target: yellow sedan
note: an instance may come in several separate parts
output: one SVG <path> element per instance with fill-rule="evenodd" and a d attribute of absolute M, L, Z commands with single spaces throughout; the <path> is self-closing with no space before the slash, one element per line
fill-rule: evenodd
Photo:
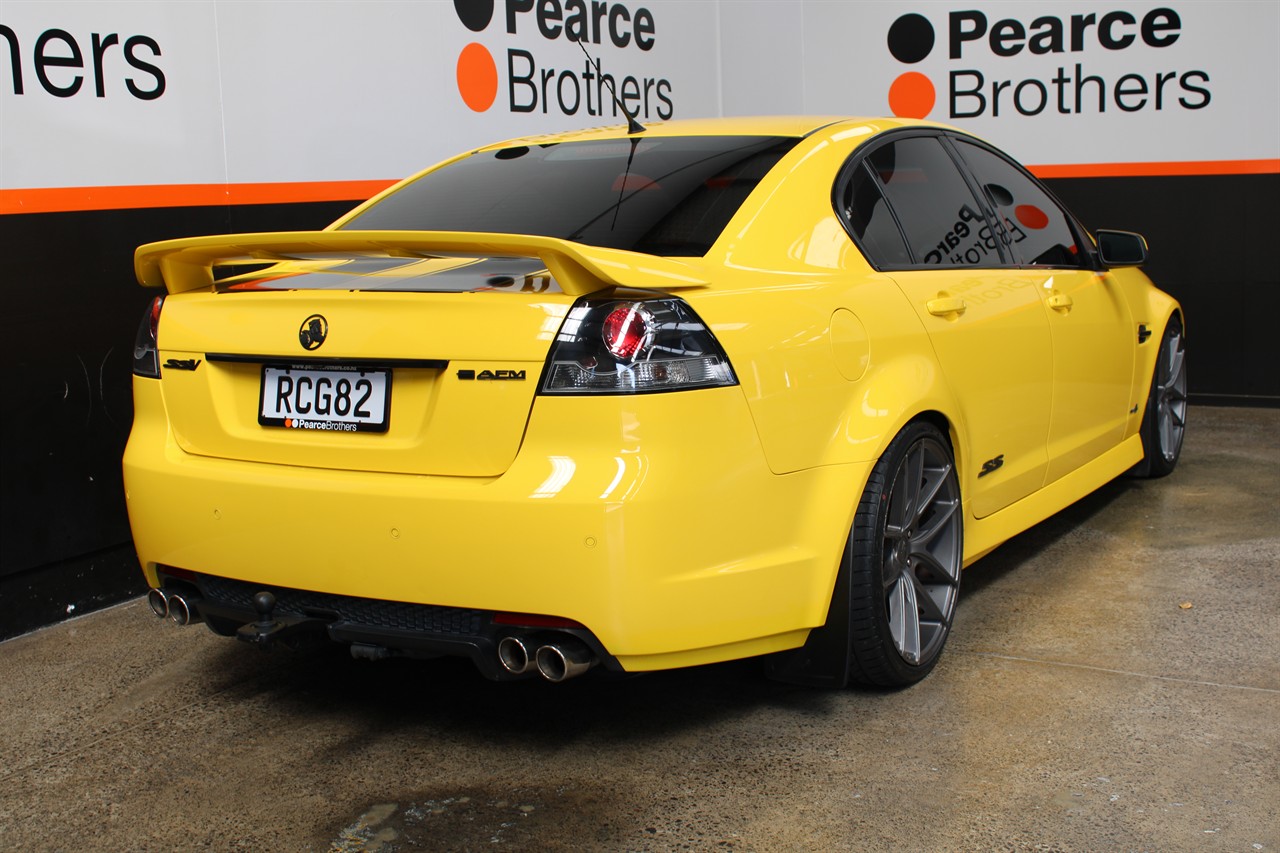
<path fill-rule="evenodd" d="M 781 117 L 670 122 L 648 128 L 609 128 L 499 143 L 441 163 L 365 202 L 324 231 L 213 236 L 143 245 L 135 256 L 140 283 L 163 290 L 142 320 L 134 355 L 135 420 L 123 462 L 129 514 L 155 614 L 264 647 L 327 638 L 363 657 L 466 655 L 490 678 L 570 678 L 591 670 L 633 673 L 763 655 L 769 675 L 801 683 L 903 685 L 922 679 L 937 663 L 953 622 L 963 566 L 1117 476 L 1169 474 L 1179 458 L 1186 413 L 1182 310 L 1139 271 L 1148 247 L 1136 233 L 1087 230 L 1022 167 L 985 142 L 945 126 L 894 119 Z"/>

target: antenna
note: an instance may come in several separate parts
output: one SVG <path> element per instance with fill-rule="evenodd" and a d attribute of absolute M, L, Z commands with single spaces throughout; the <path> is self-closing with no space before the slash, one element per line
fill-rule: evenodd
<path fill-rule="evenodd" d="M 610 75 L 607 82 L 614 104 L 627 118 L 628 126 L 628 134 L 635 134 L 645 132 L 646 128 L 637 121 L 628 111 L 617 96 L 613 83 L 613 79 Z M 579 47 L 590 62 L 594 65 L 600 80 L 605 80 L 599 61 L 593 58 L 587 51 L 582 41 L 578 41 Z"/>

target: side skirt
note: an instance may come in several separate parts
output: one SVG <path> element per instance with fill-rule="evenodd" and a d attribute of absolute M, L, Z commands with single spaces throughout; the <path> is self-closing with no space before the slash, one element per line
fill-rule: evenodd
<path fill-rule="evenodd" d="M 1044 520 L 1123 474 L 1143 458 L 1141 435 L 1135 434 L 1102 455 L 1008 507 L 981 519 L 968 519 L 965 531 L 965 567 L 969 565 L 1007 540 Z"/>

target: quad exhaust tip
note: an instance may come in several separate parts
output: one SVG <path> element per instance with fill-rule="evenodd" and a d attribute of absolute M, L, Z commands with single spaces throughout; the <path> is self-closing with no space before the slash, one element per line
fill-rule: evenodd
<path fill-rule="evenodd" d="M 502 667 L 512 674 L 521 675 L 535 671 L 550 682 L 559 683 L 587 672 L 597 661 L 591 651 L 578 639 L 569 635 L 552 639 L 541 639 L 529 636 L 512 635 L 503 638 L 498 645 L 498 656 Z"/>
<path fill-rule="evenodd" d="M 170 592 L 152 587 L 147 594 L 147 603 L 153 613 L 160 618 L 167 618 L 179 626 L 184 626 L 202 622 L 203 618 L 198 608 L 199 596 L 193 593 Z"/>
<path fill-rule="evenodd" d="M 168 604 L 169 618 L 177 625 L 184 626 L 204 621 L 197 606 L 199 600 L 199 596 L 177 593 L 169 595 Z"/>
<path fill-rule="evenodd" d="M 151 588 L 146 595 L 148 605 L 154 614 L 159 618 L 163 619 L 168 617 L 169 613 L 168 595 L 162 590 L 155 588 Z"/>
<path fill-rule="evenodd" d="M 559 683 L 587 672 L 595 662 L 594 655 L 578 641 L 549 643 L 540 647 L 536 654 L 536 663 L 539 673 L 550 682 Z"/>
<path fill-rule="evenodd" d="M 512 635 L 503 638 L 498 645 L 498 654 L 499 660 L 504 669 L 513 674 L 522 675 L 536 670 L 536 645 L 530 638 Z"/>

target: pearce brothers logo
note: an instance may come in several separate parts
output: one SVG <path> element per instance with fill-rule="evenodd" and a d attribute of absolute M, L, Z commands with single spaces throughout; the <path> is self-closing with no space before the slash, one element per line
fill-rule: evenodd
<path fill-rule="evenodd" d="M 1088 60 L 1105 52 L 1153 55 L 1175 46 L 1184 34 L 1181 18 L 1175 9 L 1161 6 L 1139 14 L 1121 10 L 1059 16 L 1045 15 L 1026 21 L 1011 17 L 994 21 L 978 9 L 950 11 L 945 19 L 946 62 L 966 66 L 946 72 L 946 115 L 951 119 L 1020 115 L 1069 114 L 1203 109 L 1212 101 L 1207 71 L 1168 69 L 1105 76 L 1091 71 Z M 888 52 L 900 63 L 914 65 L 933 55 L 938 38 L 932 21 L 923 15 L 911 12 L 896 19 L 887 33 Z M 927 118 L 939 104 L 935 80 L 918 71 L 904 71 L 891 84 L 888 95 L 890 110 L 899 117 Z M 1043 71 L 1019 80 L 1001 72 L 998 60 L 1014 57 L 1043 57 Z"/>
<path fill-rule="evenodd" d="M 506 107 L 511 113 L 558 113 L 569 117 L 582 112 L 590 116 L 620 117 L 620 111 L 610 91 L 611 85 L 628 114 L 641 119 L 671 119 L 675 110 L 670 80 L 660 77 L 624 75 L 605 65 L 600 55 L 602 47 L 646 53 L 655 46 L 659 31 L 653 13 L 646 8 L 599 0 L 501 0 L 501 18 L 508 36 L 524 36 L 520 42 L 527 48 L 536 35 L 547 41 L 563 40 L 583 46 L 601 66 L 581 55 L 570 68 L 550 67 L 531 50 L 512 46 L 505 51 Z M 456 65 L 457 89 L 464 103 L 474 112 L 487 112 L 498 102 L 501 89 L 499 67 L 490 49 L 476 41 L 463 47 Z M 453 0 L 458 20 L 472 33 L 486 32 L 495 21 L 496 0 Z"/>

